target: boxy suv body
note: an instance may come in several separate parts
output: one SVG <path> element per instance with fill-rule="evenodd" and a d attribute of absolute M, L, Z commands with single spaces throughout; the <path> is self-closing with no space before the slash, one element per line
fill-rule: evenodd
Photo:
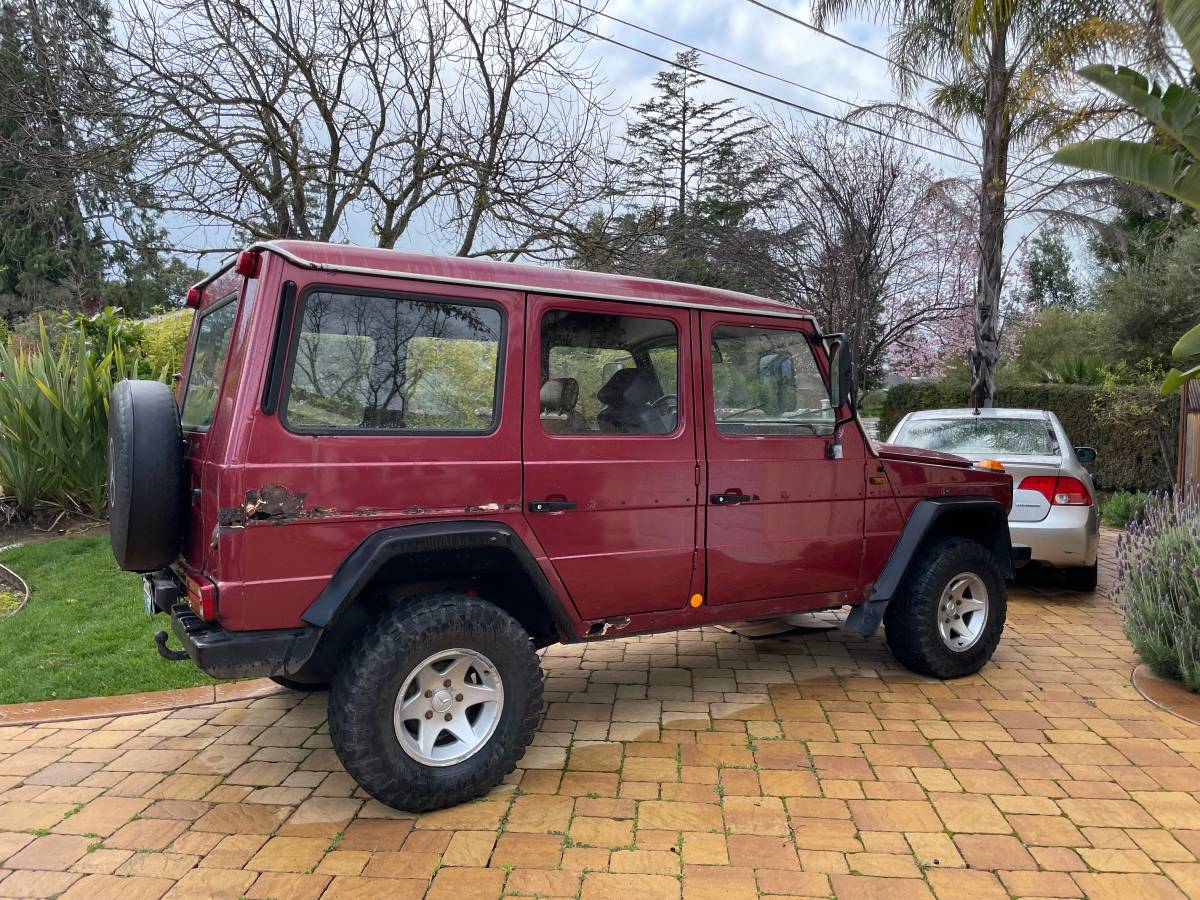
<path fill-rule="evenodd" d="M 346 768 L 372 795 L 393 806 L 419 811 L 460 802 L 488 790 L 515 766 L 537 726 L 543 697 L 536 649 L 558 641 L 574 642 L 850 606 L 848 625 L 869 636 L 883 620 L 892 652 L 915 671 L 942 678 L 974 673 L 990 658 L 1002 632 L 1013 552 L 1006 523 L 1013 489 L 1009 476 L 945 454 L 870 444 L 854 414 L 848 350 L 796 307 L 708 288 L 597 274 L 288 241 L 256 245 L 188 295 L 197 313 L 176 395 L 157 382 L 122 382 L 109 407 L 113 551 L 122 567 L 146 573 L 147 610 L 166 613 L 184 650 L 158 649 L 219 677 L 266 675 L 299 688 L 330 684 L 330 736 Z"/>

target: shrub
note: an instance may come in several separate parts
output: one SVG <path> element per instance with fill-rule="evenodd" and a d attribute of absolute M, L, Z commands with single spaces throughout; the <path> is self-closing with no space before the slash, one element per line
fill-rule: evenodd
<path fill-rule="evenodd" d="M 1120 537 L 1117 550 L 1118 581 L 1126 634 L 1139 656 L 1159 676 L 1181 680 L 1190 690 L 1200 691 L 1200 514 L 1200 503 L 1195 493 L 1165 498 L 1147 505 L 1143 521 L 1131 525 Z"/>
<path fill-rule="evenodd" d="M 1120 384 L 1111 379 L 1100 385 L 1062 384 L 1017 384 L 998 387 L 996 406 L 1042 409 L 1056 413 L 1074 445 L 1097 448 L 1098 460 L 1090 467 L 1098 488 L 1110 491 L 1145 491 L 1170 489 L 1174 478 L 1175 437 L 1178 427 L 1178 397 L 1162 397 L 1155 385 Z M 889 390 L 879 425 L 879 434 L 883 440 L 907 412 L 926 409 L 967 407 L 970 393 L 967 385 L 936 383 L 898 384 Z"/>
<path fill-rule="evenodd" d="M 1148 495 L 1142 492 L 1118 491 L 1112 494 L 1101 502 L 1100 507 L 1101 518 L 1104 523 L 1113 526 L 1123 528 L 1129 524 L 1140 519 Z"/>
<path fill-rule="evenodd" d="M 156 378 L 165 371 L 168 377 L 180 371 L 186 344 L 190 331 L 193 315 L 189 308 L 164 315 L 154 319 L 146 320 L 142 323 L 142 350 L 152 372 Z"/>
<path fill-rule="evenodd" d="M 40 506 L 55 506 L 94 514 L 104 509 L 107 477 L 107 416 L 109 392 L 118 380 L 137 376 L 141 360 L 136 348 L 130 353 L 120 347 L 119 336 L 102 330 L 89 334 L 85 327 L 62 340 L 56 352 L 45 327 L 40 328 L 36 351 L 15 349 L 11 344 L 0 346 L 0 472 L 0 481 L 5 497 L 19 516 L 27 516 Z"/>

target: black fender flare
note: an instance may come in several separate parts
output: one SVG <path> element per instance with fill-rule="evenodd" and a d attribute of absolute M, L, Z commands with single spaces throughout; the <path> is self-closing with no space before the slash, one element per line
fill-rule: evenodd
<path fill-rule="evenodd" d="M 372 533 L 350 552 L 336 570 L 326 586 L 307 608 L 300 618 L 309 625 L 323 629 L 334 623 L 345 608 L 354 602 L 363 589 L 387 562 L 405 555 L 438 551 L 459 551 L 480 548 L 501 548 L 510 552 L 535 587 L 539 598 L 564 638 L 573 641 L 578 640 L 578 634 L 559 597 L 520 536 L 503 522 L 476 520 L 452 521 L 393 526 Z"/>
<path fill-rule="evenodd" d="M 949 496 L 922 499 L 916 503 L 887 561 L 866 601 L 852 609 L 846 621 L 847 627 L 867 637 L 874 634 L 882 620 L 888 603 L 900 589 L 916 554 L 929 534 L 936 531 L 939 521 L 950 515 L 969 515 L 974 525 L 969 536 L 978 540 L 991 551 L 1006 579 L 1014 577 L 1013 550 L 1008 522 L 1008 513 L 1003 504 L 989 496 Z"/>

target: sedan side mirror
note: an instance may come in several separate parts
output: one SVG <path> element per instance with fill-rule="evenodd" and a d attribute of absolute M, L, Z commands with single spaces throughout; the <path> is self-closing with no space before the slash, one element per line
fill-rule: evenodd
<path fill-rule="evenodd" d="M 1087 464 L 1093 463 L 1097 458 L 1098 454 L 1095 448 L 1083 446 L 1085 447 L 1075 447 L 1074 452 L 1080 463 Z"/>

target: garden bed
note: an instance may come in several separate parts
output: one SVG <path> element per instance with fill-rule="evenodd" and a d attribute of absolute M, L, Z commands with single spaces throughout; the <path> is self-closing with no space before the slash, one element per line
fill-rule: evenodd
<path fill-rule="evenodd" d="M 21 610 L 29 596 L 27 585 L 17 574 L 7 567 L 0 565 L 0 620 L 11 617 Z"/>
<path fill-rule="evenodd" d="M 189 662 L 167 662 L 157 654 L 153 640 L 154 633 L 166 626 L 165 617 L 147 618 L 142 604 L 140 576 L 118 570 L 106 536 L 64 538 L 31 543 L 0 552 L 0 564 L 9 567 L 29 584 L 29 601 L 16 613 L 0 620 L 0 704 L 122 694 L 196 686 L 215 683 Z"/>

